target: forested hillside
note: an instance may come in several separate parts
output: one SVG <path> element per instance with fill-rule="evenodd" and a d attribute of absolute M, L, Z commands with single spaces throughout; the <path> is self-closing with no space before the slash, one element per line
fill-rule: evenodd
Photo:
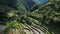
<path fill-rule="evenodd" d="M 0 26 L 1 24 L 0 29 L 0 33 L 2 34 L 60 34 L 60 1 L 58 0 L 0 0 Z M 2 28 L 2 26 L 3 26 L 3 27 Z M 2 33 L 1 32 L 2 30 Z"/>

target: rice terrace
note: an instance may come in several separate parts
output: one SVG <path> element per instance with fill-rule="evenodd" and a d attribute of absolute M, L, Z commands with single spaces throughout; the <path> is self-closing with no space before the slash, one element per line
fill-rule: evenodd
<path fill-rule="evenodd" d="M 0 34 L 60 34 L 60 0 L 0 0 Z"/>

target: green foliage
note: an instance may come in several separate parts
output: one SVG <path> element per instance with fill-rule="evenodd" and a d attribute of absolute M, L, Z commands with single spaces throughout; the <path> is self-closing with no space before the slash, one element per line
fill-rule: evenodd
<path fill-rule="evenodd" d="M 7 34 L 10 27 L 11 28 L 16 29 L 17 28 L 21 28 L 19 29 L 21 34 L 22 32 L 23 34 L 23 28 L 22 24 L 18 22 L 15 20 L 16 21 L 7 22 L 7 23 L 4 29 L 4 33 Z"/>
<path fill-rule="evenodd" d="M 60 26 L 60 1 L 49 1 L 49 2 L 45 3 L 44 4 L 38 5 L 38 8 L 33 11 L 32 10 L 30 10 L 32 12 L 26 11 L 26 7 L 23 5 L 22 1 L 23 2 L 23 0 L 6 0 L 6 1 L 5 0 L 1 0 L 0 4 L 1 3 L 1 6 L 0 6 L 1 8 L 0 9 L 1 11 L 0 11 L 0 14 L 2 12 L 3 14 L 0 15 L 3 15 L 3 16 L 1 16 L 2 17 L 2 19 L 5 19 L 4 21 L 6 20 L 6 18 L 8 18 L 6 22 L 8 23 L 6 24 L 4 31 L 7 34 L 9 28 L 14 28 L 15 29 L 15 28 L 18 28 L 19 26 L 20 30 L 21 30 L 21 32 L 23 32 L 23 27 L 22 24 L 27 26 L 27 27 L 33 31 L 34 29 L 37 31 L 37 29 L 41 30 L 42 31 L 46 34 L 59 34 L 60 33 L 60 27 L 59 26 Z M 15 8 L 13 8 L 14 5 L 18 9 L 14 10 Z M 34 26 L 35 28 L 31 27 Z M 11 2 L 10 4 L 8 3 Z M 5 3 L 6 5 L 3 4 Z M 5 1 L 4 3 L 3 1 Z M 36 30 L 35 28 L 37 28 Z M 8 1 L 10 1 L 8 2 Z M 9 5 L 11 5 L 9 6 Z M 13 15 L 11 16 L 11 15 Z M 11 2 L 12 1 L 12 2 Z M 4 6 L 3 6 L 4 5 Z M 11 6 L 12 6 L 12 7 Z M 3 20 L 2 20 L 3 21 Z M 16 21 L 15 20 L 16 20 Z M 53 30 L 52 30 L 53 29 Z M 44 30 L 44 31 L 43 31 Z"/>
<path fill-rule="evenodd" d="M 13 8 L 12 10 L 12 8 L 5 5 L 0 5 L 0 24 L 7 24 L 5 22 L 9 21 L 11 17 L 12 18 L 14 16 L 14 12 L 15 12 Z M 12 15 L 12 13 L 13 13 L 13 14 Z"/>
<path fill-rule="evenodd" d="M 53 34 L 54 33 L 54 34 L 59 34 L 60 29 L 59 29 L 60 27 L 59 26 L 60 26 L 60 18 L 59 17 L 60 17 L 60 10 L 59 9 L 60 9 L 60 4 L 59 5 L 60 1 L 53 1 L 53 2 L 49 2 L 41 6 L 40 6 L 41 8 L 38 9 L 32 12 L 29 16 L 34 19 L 35 19 L 41 23 L 42 23 L 42 25 L 38 24 L 43 27 L 47 34 L 50 33 L 50 34 Z M 48 28 L 48 30 L 46 28 Z M 54 32 L 52 33 L 52 32 Z M 45 29 L 46 29 L 46 30 Z"/>

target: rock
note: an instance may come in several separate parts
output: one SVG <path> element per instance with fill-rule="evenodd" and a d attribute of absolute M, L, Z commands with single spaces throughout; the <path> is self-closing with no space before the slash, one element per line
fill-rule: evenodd
<path fill-rule="evenodd" d="M 4 25 L 0 25 L 0 34 L 3 34 Z"/>

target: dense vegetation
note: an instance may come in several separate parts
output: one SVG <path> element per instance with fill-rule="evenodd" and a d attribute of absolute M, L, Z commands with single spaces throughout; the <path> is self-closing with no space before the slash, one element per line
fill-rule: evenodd
<path fill-rule="evenodd" d="M 26 6 L 23 4 L 24 0 L 7 0 L 5 1 L 5 0 L 0 0 L 0 24 L 2 24 L 5 25 L 4 33 L 7 34 L 9 28 L 14 28 L 15 29 L 15 28 L 19 28 L 20 29 L 20 32 L 21 34 L 25 34 L 24 29 L 26 29 L 33 32 L 33 33 L 34 34 L 34 32 L 37 33 L 35 31 L 37 31 L 40 34 L 41 32 L 39 30 L 41 30 L 44 34 L 60 34 L 60 1 L 49 1 L 45 3 L 42 3 L 42 4 L 36 4 L 28 12 Z M 25 26 L 29 28 L 25 28 Z M 38 29 L 39 29 L 39 30 Z"/>

